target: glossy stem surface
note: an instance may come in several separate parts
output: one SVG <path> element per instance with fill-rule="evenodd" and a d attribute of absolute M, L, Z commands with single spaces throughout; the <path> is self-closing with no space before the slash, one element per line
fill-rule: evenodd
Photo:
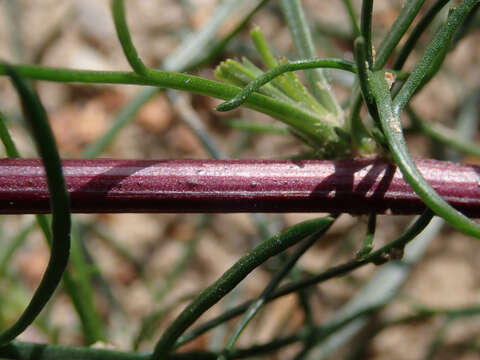
<path fill-rule="evenodd" d="M 169 213 L 298 212 L 322 212 L 362 214 L 419 214 L 426 208 L 420 199 L 403 179 L 399 170 L 392 164 L 382 159 L 361 159 L 330 161 L 222 160 L 122 160 L 97 159 L 93 160 L 63 160 L 63 169 L 73 213 L 141 213 L 146 212 Z M 0 159 L 0 214 L 45 213 L 50 212 L 49 195 L 43 167 L 38 159 Z M 480 217 L 480 166 L 467 165 L 433 160 L 416 160 L 416 164 L 422 174 L 438 193 L 454 207 L 471 217 Z"/>

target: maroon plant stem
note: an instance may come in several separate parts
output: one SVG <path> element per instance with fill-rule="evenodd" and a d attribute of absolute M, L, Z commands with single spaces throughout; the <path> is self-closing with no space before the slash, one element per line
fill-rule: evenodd
<path fill-rule="evenodd" d="M 72 211 L 78 213 L 122 213 L 135 212 L 182 213 L 279 212 L 320 212 L 365 214 L 374 212 L 380 214 L 419 214 L 425 207 L 419 198 L 403 180 L 400 171 L 384 160 L 359 159 L 335 161 L 208 160 L 119 160 L 97 159 L 93 160 L 63 160 L 64 171 L 71 202 Z M 49 212 L 49 195 L 42 165 L 38 159 L 0 159 L 0 214 L 45 213 Z M 417 165 L 424 176 L 441 195 L 452 205 L 470 217 L 480 217 L 480 167 L 432 160 L 417 160 Z"/>

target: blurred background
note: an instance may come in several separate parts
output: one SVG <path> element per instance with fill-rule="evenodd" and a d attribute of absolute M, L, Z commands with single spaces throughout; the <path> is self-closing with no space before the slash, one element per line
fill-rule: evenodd
<path fill-rule="evenodd" d="M 209 216 L 194 214 L 103 214 L 75 216 L 75 236 L 87 270 L 82 273 L 72 265 L 73 276 L 91 283 L 92 300 L 101 323 L 102 339 L 113 348 L 130 351 L 135 345 L 142 350 L 151 349 L 161 333 L 194 295 L 214 281 L 240 257 L 265 237 L 318 214 L 217 214 Z M 206 131 L 219 154 L 227 158 L 257 158 L 272 159 L 292 156 L 306 149 L 296 138 L 282 133 L 254 133 L 233 128 L 232 119 L 253 120 L 280 127 L 279 121 L 243 108 L 225 114 L 214 111 L 219 100 L 179 92 L 157 93 L 130 117 L 124 114 L 142 89 L 136 86 L 63 84 L 38 81 L 36 87 L 47 111 L 62 157 L 79 158 L 95 152 L 90 148 L 116 124 L 118 130 L 98 157 L 156 159 L 212 157 L 197 136 Z M 391 304 L 370 318 L 363 337 L 350 340 L 349 347 L 333 348 L 329 358 L 390 359 L 480 359 L 480 313 L 450 321 L 446 316 L 433 316 L 417 321 L 401 322 L 378 331 L 378 324 L 416 313 L 419 309 L 458 309 L 480 305 L 480 243 L 446 226 L 435 237 Z M 2 59 L 15 63 L 32 63 L 57 67 L 103 70 L 130 70 L 115 33 L 108 0 L 0 0 L 0 53 Z M 134 42 L 144 62 L 150 66 L 186 66 L 205 55 L 192 45 L 202 41 L 191 34 L 207 33 L 207 39 L 217 40 L 230 31 L 259 2 L 255 1 L 178 0 L 126 1 L 128 21 Z M 15 248 L 15 252 L 0 273 L 0 329 L 13 321 L 24 307 L 40 280 L 49 257 L 49 250 L 31 215 L 0 217 L 0 249 Z M 478 10 L 473 29 L 449 55 L 442 70 L 412 102 L 413 107 L 423 119 L 453 127 L 458 116 L 469 111 L 467 100 L 480 92 L 480 25 Z M 192 72 L 213 80 L 215 66 L 225 59 L 246 56 L 259 65 L 259 59 L 248 34 L 252 26 L 259 26 L 276 54 L 294 60 L 296 56 L 290 35 L 276 1 L 270 1 L 229 44 L 223 52 Z M 352 59 L 352 33 L 344 1 L 303 0 L 319 55 Z M 313 274 L 352 258 L 362 244 L 367 218 L 342 215 L 325 237 L 302 257 L 298 265 L 303 274 Z M 65 291 L 60 290 L 40 319 L 21 336 L 21 340 L 77 345 L 90 342 L 82 334 L 81 323 Z M 271 303 L 254 319 L 240 339 L 239 346 L 268 341 L 274 337 L 296 332 L 306 320 L 296 295 L 289 295 Z M 320 325 L 353 297 L 368 279 L 381 268 L 369 264 L 345 277 L 330 280 L 312 289 L 309 299 L 314 321 Z M 0 78 L 0 110 L 7 116 L 9 129 L 23 157 L 36 157 L 34 146 L 24 125 L 15 92 L 6 78 Z M 200 319 L 205 320 L 221 313 L 235 304 L 259 295 L 279 265 L 273 261 L 255 271 L 230 295 Z M 399 13 L 403 1 L 376 0 L 374 4 L 374 42 L 377 46 Z M 379 216 L 375 243 L 376 248 L 399 236 L 411 218 Z M 230 322 L 189 343 L 183 350 L 221 348 L 236 322 Z M 407 141 L 414 156 L 437 157 L 440 149 L 423 135 L 411 134 Z M 339 102 L 347 101 L 354 78 L 332 70 L 329 74 Z M 291 359 L 302 348 L 300 343 L 264 358 L 273 359 Z M 153 317 L 154 329 L 140 336 L 140 329 Z M 404 69 L 410 69 L 421 53 L 413 53 Z M 422 51 L 433 33 L 432 28 L 420 41 Z M 462 161 L 478 164 L 478 158 L 464 157 Z M 362 2 L 353 1 L 358 12 Z M 445 13 L 432 26 L 438 26 Z M 434 2 L 426 1 L 425 10 Z"/>

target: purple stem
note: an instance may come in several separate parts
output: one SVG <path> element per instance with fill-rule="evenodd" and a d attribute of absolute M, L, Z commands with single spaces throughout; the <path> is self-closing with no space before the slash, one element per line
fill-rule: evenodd
<path fill-rule="evenodd" d="M 215 160 L 122 160 L 97 159 L 93 160 L 63 160 L 64 172 L 71 199 L 72 211 L 78 213 L 129 213 L 151 212 L 164 213 L 301 212 L 319 212 L 365 214 L 371 213 L 386 214 L 420 214 L 424 208 L 423 203 L 404 180 L 395 166 L 382 159 L 362 159 L 330 161 Z M 49 195 L 42 165 L 38 159 L 0 159 L 0 214 L 49 213 Z M 470 217 L 480 217 L 480 167 L 432 160 L 417 160 L 416 164 L 426 179 L 450 204 Z"/>

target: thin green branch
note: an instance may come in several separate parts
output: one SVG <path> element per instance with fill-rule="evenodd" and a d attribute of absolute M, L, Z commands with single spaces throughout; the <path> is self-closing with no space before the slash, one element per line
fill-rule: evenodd
<path fill-rule="evenodd" d="M 383 40 L 380 44 L 376 53 L 373 65 L 372 70 L 379 70 L 387 63 L 388 59 L 414 19 L 420 10 L 425 0 L 412 0 L 405 3 L 399 15 Z M 368 138 L 368 133 L 360 117 L 361 103 L 361 93 L 358 89 L 359 85 L 355 85 L 353 89 L 349 119 L 349 124 L 354 134 L 353 138 L 357 146 L 364 148 L 370 148 Z"/>
<path fill-rule="evenodd" d="M 233 38 L 237 34 L 245 27 L 258 10 L 262 8 L 269 0 L 263 0 L 247 14 L 237 26 L 224 36 L 210 48 L 207 54 L 203 55 L 205 51 L 204 44 L 212 42 L 216 30 L 221 23 L 215 19 L 199 32 L 194 34 L 188 39 L 187 44 L 183 43 L 179 45 L 179 51 L 169 56 L 164 62 L 165 68 L 172 71 L 187 71 L 199 67 L 215 58 L 228 44 Z M 90 158 L 96 157 L 104 151 L 111 143 L 119 132 L 131 122 L 134 116 L 143 105 L 155 97 L 155 95 L 163 89 L 151 88 L 140 91 L 116 116 L 115 120 L 111 128 L 99 139 L 84 150 L 83 157 Z M 183 52 L 189 47 L 189 56 L 197 59 L 185 62 L 186 59 Z M 192 48 L 187 46 L 190 41 L 197 45 Z M 218 16 L 223 21 L 224 19 L 223 13 Z"/>
<path fill-rule="evenodd" d="M 284 278 L 292 269 L 303 254 L 314 245 L 319 238 L 325 234 L 333 223 L 333 220 L 332 222 L 323 227 L 322 229 L 303 241 L 291 256 L 287 260 L 280 270 L 276 273 L 262 292 L 258 299 L 253 302 L 249 307 L 244 316 L 237 325 L 229 339 L 220 359 L 225 360 L 229 358 L 229 353 L 233 350 L 234 346 L 241 334 L 248 324 L 267 301 L 268 299 Z"/>
<path fill-rule="evenodd" d="M 164 333 L 156 345 L 152 359 L 161 359 L 167 355 L 173 348 L 176 341 L 186 329 L 206 311 L 216 303 L 229 292 L 254 269 L 271 257 L 280 253 L 312 233 L 316 232 L 332 223 L 334 219 L 330 217 L 311 220 L 300 223 L 280 234 L 264 241 L 243 257 L 238 261 L 228 270 L 213 284 L 206 289 L 179 315 L 168 329 Z"/>
<path fill-rule="evenodd" d="M 261 87 L 284 73 L 301 70 L 320 68 L 333 68 L 356 73 L 358 68 L 352 63 L 346 60 L 329 58 L 319 58 L 317 59 L 313 59 L 293 61 L 278 65 L 249 83 L 233 98 L 217 106 L 217 111 L 227 111 L 235 109 L 247 101 L 251 94 L 256 91 Z"/>
<path fill-rule="evenodd" d="M 311 59 L 316 57 L 316 52 L 313 43 L 312 37 L 300 0 L 281 0 L 280 4 L 300 58 L 305 59 Z M 328 82 L 322 71 L 318 69 L 314 69 L 305 73 L 309 89 L 322 106 L 326 108 L 328 111 L 337 116 L 342 117 L 342 111 L 331 90 Z"/>
<path fill-rule="evenodd" d="M 19 360 L 79 360 L 147 360 L 150 354 L 140 353 L 129 353 L 105 349 L 98 349 L 90 347 L 75 347 L 57 346 L 44 344 L 21 342 L 16 341 L 2 347 L 0 345 L 0 356 L 3 358 Z"/>
<path fill-rule="evenodd" d="M 37 96 L 13 68 L 3 65 L 6 70 L 18 92 L 20 97 L 25 117 L 29 124 L 37 147 L 44 164 L 51 201 L 52 217 L 52 247 L 50 259 L 43 277 L 29 304 L 20 317 L 12 326 L 0 334 L 0 344 L 8 343 L 25 330 L 35 319 L 50 299 L 58 285 L 67 266 L 70 247 L 70 219 L 69 198 L 66 188 L 60 159 L 51 130 L 49 126 L 46 113 Z"/>
<path fill-rule="evenodd" d="M 374 70 L 379 70 L 387 63 L 388 59 L 411 24 L 426 0 L 411 0 L 406 2 L 405 2 L 399 15 L 385 37 L 380 44 L 375 57 L 375 61 L 373 67 Z"/>
<path fill-rule="evenodd" d="M 83 292 L 83 287 L 78 285 L 76 279 L 70 275 L 70 270 L 67 269 L 63 275 L 63 285 L 66 292 L 70 298 L 81 322 L 84 336 L 88 343 L 92 343 L 103 338 L 95 335 L 100 333 L 94 328 L 95 324 L 101 324 L 99 316 L 95 309 L 92 301 L 88 301 L 89 297 Z M 41 230 L 48 245 L 52 248 L 53 236 L 47 215 L 41 214 L 37 214 L 35 217 L 37 223 Z M 9 157 L 21 157 L 6 127 L 1 132 L 2 120 L 0 118 L 0 127 L 1 139 L 4 145 L 8 143 L 9 149 L 7 153 Z M 72 247 L 72 256 L 78 259 L 83 259 L 83 254 L 77 252 L 80 250 L 76 247 Z"/>
<path fill-rule="evenodd" d="M 391 257 L 391 254 L 396 252 L 396 249 L 402 249 L 412 240 L 423 231 L 430 222 L 434 215 L 432 211 L 427 209 L 401 236 L 388 244 L 364 257 L 363 259 L 354 259 L 345 263 L 335 266 L 317 275 L 289 283 L 276 291 L 267 299 L 270 301 L 330 279 L 335 277 L 342 276 L 358 268 L 370 263 L 378 262 L 383 259 Z M 215 327 L 219 324 L 229 320 L 241 314 L 246 311 L 253 301 L 249 301 L 235 307 L 220 315 L 202 324 L 180 337 L 175 344 L 175 349 L 191 341 L 207 331 Z"/>
<path fill-rule="evenodd" d="M 370 69 L 373 65 L 373 56 L 372 27 L 373 0 L 362 0 L 361 21 L 361 36 L 364 38 L 366 51 L 366 59 L 368 62 L 368 66 Z"/>
<path fill-rule="evenodd" d="M 393 158 L 401 170 L 404 178 L 421 198 L 427 206 L 457 229 L 476 238 L 480 238 L 480 225 L 463 215 L 448 204 L 428 183 L 423 177 L 416 166 L 409 152 L 404 139 L 399 116 L 394 110 L 389 88 L 382 72 L 377 72 L 371 78 L 371 85 L 377 105 L 378 110 L 383 131 L 385 135 Z"/>
<path fill-rule="evenodd" d="M 357 259 L 361 259 L 370 254 L 373 248 L 374 244 L 374 239 L 376 227 L 376 214 L 371 214 L 369 217 L 367 227 L 367 232 L 361 249 L 357 252 L 356 257 Z"/>
<path fill-rule="evenodd" d="M 446 24 L 442 26 L 431 41 L 424 54 L 413 70 L 411 74 L 398 93 L 393 102 L 393 112 L 397 116 L 420 86 L 424 85 L 425 78 L 433 71 L 435 71 L 438 65 L 438 59 L 445 55 L 446 50 L 449 46 L 455 32 L 463 21 L 474 8 L 477 3 L 478 5 L 479 0 L 463 0 L 460 4 L 448 17 Z"/>
<path fill-rule="evenodd" d="M 417 43 L 420 37 L 425 31 L 435 17 L 441 10 L 450 0 L 437 0 L 433 6 L 428 9 L 428 10 L 422 17 L 410 34 L 407 40 L 401 49 L 392 68 L 397 70 L 401 69 L 405 63 L 408 57 Z"/>
<path fill-rule="evenodd" d="M 351 99 L 351 103 L 349 109 L 349 115 L 348 122 L 353 143 L 354 146 L 367 152 L 368 153 L 373 153 L 375 149 L 375 144 L 370 135 L 370 134 L 362 120 L 360 115 L 360 111 L 362 106 L 362 94 L 359 85 L 355 85 L 352 91 Z"/>
<path fill-rule="evenodd" d="M 124 2 L 123 0 L 112 0 L 112 13 L 117 34 L 118 37 L 125 55 L 130 65 L 135 72 L 141 75 L 146 75 L 148 70 L 148 69 L 142 61 L 139 56 L 132 41 L 126 20 Z"/>
<path fill-rule="evenodd" d="M 236 87 L 205 79 L 193 75 L 155 70 L 148 70 L 148 76 L 142 76 L 132 72 L 122 72 L 79 70 L 74 70 L 27 65 L 18 65 L 13 67 L 17 71 L 23 76 L 33 79 L 64 82 L 126 84 L 147 85 L 163 87 L 189 91 L 195 93 L 227 100 L 234 97 L 241 90 Z M 318 116 L 291 105 L 254 92 L 247 100 L 245 105 L 251 108 L 276 118 L 291 126 L 301 133 L 310 135 L 327 153 L 338 154 L 344 152 L 346 145 L 337 135 L 332 126 L 326 123 Z M 5 67 L 0 65 L 0 75 L 5 74 Z"/>
<path fill-rule="evenodd" d="M 360 27 L 358 23 L 357 16 L 356 12 L 351 0 L 343 0 L 344 5 L 347 11 L 347 13 L 349 17 L 352 30 L 354 37 L 355 38 L 361 35 L 361 31 Z"/>
<path fill-rule="evenodd" d="M 305 88 L 293 72 L 289 72 L 280 75 L 271 81 L 271 84 L 264 85 L 259 92 L 268 94 L 266 89 L 274 88 L 281 93 L 278 99 L 293 103 L 299 107 L 322 116 L 327 116 L 329 113 Z M 278 62 L 270 49 L 260 29 L 255 27 L 251 32 L 251 37 L 259 53 L 261 54 L 262 60 L 268 69 L 272 69 L 279 65 L 288 62 L 282 57 Z M 253 81 L 264 74 L 261 70 L 256 68 L 253 64 L 244 60 L 244 66 L 248 65 L 253 70 L 254 74 L 248 82 Z M 241 87 L 248 85 L 249 84 L 242 84 Z M 283 100 L 282 96 L 287 98 Z M 270 95 L 275 98 L 274 94 Z"/>
<path fill-rule="evenodd" d="M 272 69 L 279 65 L 273 53 L 265 39 L 261 30 L 259 27 L 256 27 L 251 30 L 250 35 L 253 41 L 255 46 L 261 57 L 264 64 L 268 69 Z"/>
<path fill-rule="evenodd" d="M 357 66 L 358 75 L 358 79 L 363 97 L 368 109 L 370 114 L 373 119 L 378 120 L 378 115 L 377 111 L 371 90 L 369 84 L 369 79 L 371 72 L 369 72 L 367 58 L 367 52 L 365 39 L 362 37 L 360 37 L 355 40 L 354 45 L 354 49 L 355 59 Z"/>
<path fill-rule="evenodd" d="M 456 308 L 433 308 L 421 306 L 417 309 L 415 313 L 387 320 L 382 324 L 380 329 L 384 329 L 388 327 L 400 325 L 407 323 L 413 322 L 427 318 L 438 316 L 447 316 L 451 318 L 471 317 L 480 315 L 480 306 L 476 305 L 467 306 Z"/>
<path fill-rule="evenodd" d="M 0 138 L 4 146 L 6 153 L 9 158 L 18 158 L 21 156 L 20 155 L 10 135 L 6 126 L 6 119 L 3 113 L 1 111 L 0 114 Z"/>

